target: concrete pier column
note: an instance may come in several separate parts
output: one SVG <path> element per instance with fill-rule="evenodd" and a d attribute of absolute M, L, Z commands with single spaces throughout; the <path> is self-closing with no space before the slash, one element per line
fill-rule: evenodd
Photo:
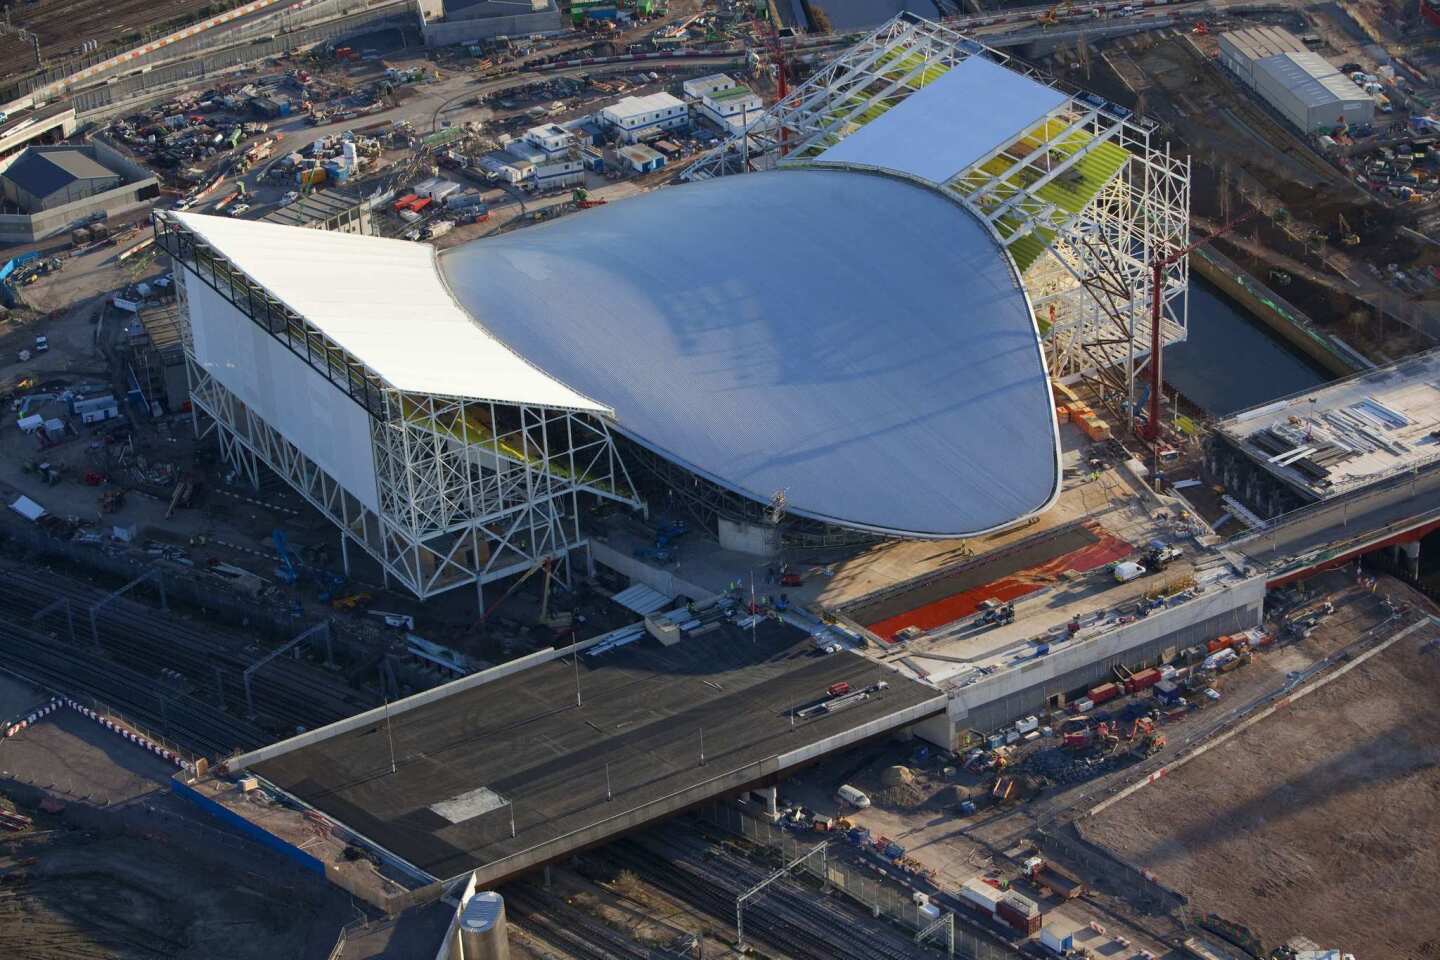
<path fill-rule="evenodd" d="M 760 791 L 766 805 L 766 812 L 773 819 L 779 817 L 778 800 L 778 787 L 771 786 Z"/>
<path fill-rule="evenodd" d="M 1408 562 L 1407 567 L 1409 573 L 1412 578 L 1418 580 L 1420 571 L 1419 567 L 1421 550 L 1421 543 L 1417 540 L 1404 544 L 1404 551 Z"/>

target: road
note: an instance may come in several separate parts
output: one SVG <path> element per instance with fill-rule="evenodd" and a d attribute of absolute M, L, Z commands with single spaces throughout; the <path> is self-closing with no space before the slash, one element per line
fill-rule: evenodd
<path fill-rule="evenodd" d="M 1229 546 L 1274 575 L 1306 567 L 1408 529 L 1428 519 L 1440 519 L 1440 469 L 1402 475 L 1379 487 L 1327 503 L 1314 505 L 1292 512 L 1264 530 L 1233 542 Z"/>

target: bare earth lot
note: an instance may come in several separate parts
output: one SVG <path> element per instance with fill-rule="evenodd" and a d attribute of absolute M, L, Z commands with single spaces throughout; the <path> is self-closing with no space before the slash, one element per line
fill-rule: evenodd
<path fill-rule="evenodd" d="M 1250 928 L 1268 949 L 1298 935 L 1375 960 L 1416 960 L 1440 956 L 1440 914 L 1434 910 L 1440 874 L 1433 843 L 1440 830 L 1440 710 L 1434 695 L 1440 684 L 1440 629 L 1430 626 L 1412 634 L 1335 681 L 1079 827 L 1083 833 L 1187 895 L 1197 913 L 1213 912 Z"/>

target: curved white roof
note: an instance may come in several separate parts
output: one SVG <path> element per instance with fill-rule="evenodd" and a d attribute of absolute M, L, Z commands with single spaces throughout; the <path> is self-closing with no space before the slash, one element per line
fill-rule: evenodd
<path fill-rule="evenodd" d="M 215 248 L 220 255 L 397 389 L 429 394 L 608 413 L 607 407 L 575 392 L 520 358 L 476 324 L 451 296 L 436 269 L 434 248 L 426 244 L 189 213 L 174 213 L 177 220 Z"/>
<path fill-rule="evenodd" d="M 940 192 L 882 175 L 834 170 L 788 169 L 667 188 L 543 225 L 463 245 L 440 255 L 440 269 L 457 299 L 492 335 L 563 384 L 613 409 L 620 431 L 698 473 L 762 502 L 784 488 L 790 513 L 881 532 L 933 537 L 969 535 L 1002 526 L 1048 505 L 1059 490 L 1058 439 L 1044 364 L 1030 308 L 1008 257 L 975 218 Z"/>

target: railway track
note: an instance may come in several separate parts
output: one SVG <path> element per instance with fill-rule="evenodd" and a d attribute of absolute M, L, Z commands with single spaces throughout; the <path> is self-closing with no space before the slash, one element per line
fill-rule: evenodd
<path fill-rule="evenodd" d="M 0 665 L 50 689 L 83 700 L 97 700 L 194 753 L 219 756 L 238 748 L 252 748 L 271 741 L 271 737 L 253 724 L 225 716 L 212 706 L 185 695 L 166 691 L 152 677 L 119 664 L 105 663 L 87 651 L 61 650 L 51 638 L 0 618 Z"/>
<path fill-rule="evenodd" d="M 765 892 L 747 902 L 744 913 L 746 936 L 799 960 L 826 960 L 837 957 L 849 960 L 913 960 L 927 952 L 893 928 L 850 907 L 838 898 L 821 895 L 788 876 L 772 883 Z M 674 827 L 663 827 L 641 840 L 623 840 L 606 848 L 609 857 L 679 900 L 728 923 L 735 918 L 735 898 L 770 876 L 773 870 Z"/>
<path fill-rule="evenodd" d="M 204 754 L 258 744 L 349 716 L 372 705 L 367 698 L 327 671 L 290 657 L 278 657 L 251 677 L 256 718 L 248 719 L 243 672 L 268 651 L 243 634 L 176 617 L 124 597 L 110 602 L 96 615 L 97 651 L 90 635 L 90 608 L 107 594 L 100 589 L 20 569 L 6 570 L 6 588 L 0 595 L 0 635 L 13 640 L 0 654 L 0 664 L 63 691 L 97 698 L 159 731 L 168 726 L 177 742 Z M 35 614 L 61 600 L 68 602 L 75 629 L 75 643 L 70 643 L 66 610 L 60 605 L 35 622 Z"/>
<path fill-rule="evenodd" d="M 530 884 L 521 883 L 507 887 L 504 891 L 507 914 L 523 929 L 583 960 L 685 960 L 684 954 L 642 944 L 555 896 L 546 893 Z"/>

